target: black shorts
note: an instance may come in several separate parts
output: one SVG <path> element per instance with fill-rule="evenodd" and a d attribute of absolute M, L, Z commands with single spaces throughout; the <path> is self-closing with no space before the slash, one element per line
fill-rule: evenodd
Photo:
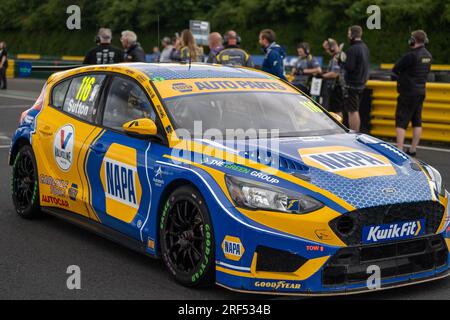
<path fill-rule="evenodd" d="M 346 112 L 358 112 L 363 91 L 363 89 L 349 88 L 347 90 L 347 97 L 344 98 L 344 108 Z"/>
<path fill-rule="evenodd" d="M 329 106 L 328 111 L 336 113 L 340 113 L 343 112 L 344 97 L 343 96 L 342 87 L 339 85 L 335 85 L 334 87 L 330 87 L 329 95 Z"/>
<path fill-rule="evenodd" d="M 407 129 L 409 122 L 412 122 L 413 127 L 422 127 L 422 110 L 423 104 L 425 97 L 424 95 L 417 95 L 411 96 L 399 95 L 397 100 L 396 119 L 396 127 L 400 128 Z"/>

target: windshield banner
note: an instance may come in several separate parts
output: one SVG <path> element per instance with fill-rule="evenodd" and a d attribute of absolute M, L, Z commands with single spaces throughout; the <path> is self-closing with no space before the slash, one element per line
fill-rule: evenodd
<path fill-rule="evenodd" d="M 297 91 L 288 85 L 278 80 L 272 79 L 259 79 L 237 78 L 228 79 L 220 78 L 203 79 L 190 79 L 164 80 L 155 82 L 156 87 L 163 99 L 194 94 L 208 93 L 239 92 L 249 92 L 251 91 L 264 92 L 293 93 L 297 93 Z"/>

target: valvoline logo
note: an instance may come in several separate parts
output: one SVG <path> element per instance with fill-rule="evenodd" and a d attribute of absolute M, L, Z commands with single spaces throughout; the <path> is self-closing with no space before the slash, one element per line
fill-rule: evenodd
<path fill-rule="evenodd" d="M 74 128 L 70 125 L 65 125 L 59 129 L 55 136 L 53 144 L 54 153 L 54 157 L 56 162 L 60 169 L 64 171 L 68 171 L 71 166 L 73 161 L 74 137 Z"/>
<path fill-rule="evenodd" d="M 417 237 L 424 234 L 425 230 L 425 219 L 421 219 L 419 220 L 387 224 L 367 226 L 363 228 L 362 239 L 362 243 L 374 243 L 386 241 L 390 241 Z"/>
<path fill-rule="evenodd" d="M 65 130 L 61 130 L 61 136 L 60 134 L 61 140 L 61 149 L 66 149 L 66 145 L 67 146 L 69 141 L 73 134 L 72 132 L 68 132 L 66 136 L 66 134 Z"/>

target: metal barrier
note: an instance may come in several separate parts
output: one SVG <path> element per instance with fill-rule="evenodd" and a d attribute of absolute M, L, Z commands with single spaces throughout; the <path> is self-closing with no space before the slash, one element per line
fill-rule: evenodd
<path fill-rule="evenodd" d="M 450 71 L 450 65 L 432 64 L 431 69 L 433 71 Z M 380 69 L 387 70 L 391 70 L 394 66 L 394 64 L 387 63 L 384 63 L 380 64 Z"/>
<path fill-rule="evenodd" d="M 423 119 L 423 132 L 422 139 L 426 140 L 444 142 L 450 142 L 450 84 L 438 83 L 427 83 L 426 88 L 426 97 L 423 108 L 422 121 Z M 375 136 L 392 137 L 396 137 L 395 122 L 395 113 L 398 94 L 396 90 L 396 82 L 390 81 L 382 81 L 370 80 L 366 86 L 373 90 L 372 96 L 371 119 L 371 128 L 370 133 Z M 410 126 L 407 131 L 407 138 L 412 138 L 412 130 Z"/>

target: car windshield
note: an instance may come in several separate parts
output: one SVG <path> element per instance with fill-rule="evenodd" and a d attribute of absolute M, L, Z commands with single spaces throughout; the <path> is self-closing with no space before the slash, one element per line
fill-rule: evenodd
<path fill-rule="evenodd" d="M 344 129 L 340 126 L 311 101 L 301 94 L 291 93 L 256 92 L 231 92 L 229 93 L 213 93 L 181 96 L 165 99 L 166 107 L 172 118 L 176 129 L 187 129 L 192 136 L 197 137 L 204 134 L 208 129 L 217 129 L 225 136 L 227 130 L 250 130 L 276 132 L 281 137 L 310 136 L 343 133 Z M 200 123 L 196 122 L 196 131 L 193 123 L 197 121 L 201 121 L 201 130 L 197 130 Z"/>

